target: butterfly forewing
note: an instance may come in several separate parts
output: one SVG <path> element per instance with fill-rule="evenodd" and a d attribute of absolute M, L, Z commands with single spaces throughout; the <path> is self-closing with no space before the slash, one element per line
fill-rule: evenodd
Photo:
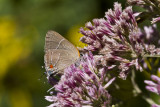
<path fill-rule="evenodd" d="M 75 46 L 73 45 L 67 40 L 58 33 L 54 31 L 48 31 L 46 35 L 45 42 L 45 57 L 44 55 L 45 62 L 45 66 L 48 67 L 52 64 L 56 69 L 60 71 L 69 66 L 76 61 L 79 57 L 79 52 Z"/>

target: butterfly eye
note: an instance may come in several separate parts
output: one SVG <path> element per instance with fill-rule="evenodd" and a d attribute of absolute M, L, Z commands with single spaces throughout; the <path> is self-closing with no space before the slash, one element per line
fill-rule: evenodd
<path fill-rule="evenodd" d="M 53 68 L 53 65 L 51 63 L 50 68 Z"/>

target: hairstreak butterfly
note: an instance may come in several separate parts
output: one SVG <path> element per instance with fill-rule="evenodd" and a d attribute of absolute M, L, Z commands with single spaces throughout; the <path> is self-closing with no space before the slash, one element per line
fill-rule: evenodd
<path fill-rule="evenodd" d="M 50 76 L 54 77 L 54 76 L 63 74 L 63 70 L 67 67 L 76 62 L 77 58 L 78 60 L 80 56 L 80 54 L 76 47 L 66 39 L 58 33 L 54 31 L 48 31 L 45 38 L 45 48 L 44 46 L 45 50 L 44 49 L 45 53 L 44 58 L 45 67 L 48 79 Z"/>

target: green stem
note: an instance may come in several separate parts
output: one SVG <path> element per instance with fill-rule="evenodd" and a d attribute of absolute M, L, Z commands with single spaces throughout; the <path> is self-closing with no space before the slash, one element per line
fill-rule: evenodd
<path fill-rule="evenodd" d="M 159 57 L 160 59 L 160 55 L 147 55 L 147 54 L 142 57 L 144 58 L 149 57 L 153 57 L 151 58 L 156 57 L 156 58 Z"/>
<path fill-rule="evenodd" d="M 132 72 L 131 81 L 134 88 L 137 93 L 138 94 L 142 93 L 142 92 L 138 86 L 135 81 L 135 71 L 133 69 Z"/>

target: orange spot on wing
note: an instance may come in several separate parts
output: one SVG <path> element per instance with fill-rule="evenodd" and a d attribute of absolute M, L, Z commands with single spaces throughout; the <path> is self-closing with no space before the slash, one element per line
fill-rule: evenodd
<path fill-rule="evenodd" d="M 50 68 L 53 68 L 53 65 L 51 63 Z"/>

